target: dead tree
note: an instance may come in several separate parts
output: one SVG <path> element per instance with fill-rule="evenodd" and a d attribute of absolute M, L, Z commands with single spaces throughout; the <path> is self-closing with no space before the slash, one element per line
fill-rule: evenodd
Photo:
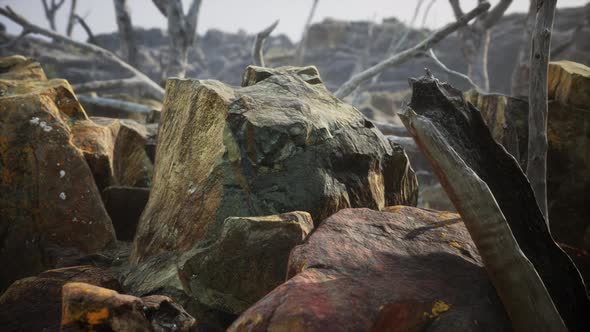
<path fill-rule="evenodd" d="M 168 32 L 170 43 L 167 68 L 165 70 L 165 76 L 172 77 L 185 77 L 188 61 L 188 54 L 189 48 L 195 44 L 196 36 L 197 21 L 202 0 L 193 0 L 186 15 L 184 13 L 181 0 L 153 0 L 153 2 L 162 14 L 167 17 L 168 25 Z"/>
<path fill-rule="evenodd" d="M 12 10 L 9 5 L 0 9 L 0 15 L 4 16 L 22 27 L 23 31 L 19 38 L 21 38 L 29 34 L 39 34 L 70 46 L 74 46 L 82 50 L 93 54 L 103 59 L 119 66 L 133 76 L 129 78 L 85 83 L 84 86 L 88 91 L 104 89 L 123 89 L 127 88 L 131 85 L 141 87 L 143 95 L 159 100 L 162 100 L 164 96 L 164 89 L 144 74 L 109 51 L 96 45 L 77 41 L 53 31 L 45 29 L 34 24 Z M 84 92 L 78 90 L 75 92 Z"/>
<path fill-rule="evenodd" d="M 528 95 L 529 84 L 528 79 L 529 79 L 530 61 L 530 49 L 532 33 L 535 24 L 536 10 L 536 0 L 529 0 L 529 9 L 526 20 L 524 23 L 524 28 L 519 51 L 517 56 L 517 60 L 511 78 L 511 95 L 519 97 Z"/>
<path fill-rule="evenodd" d="M 115 11 L 119 37 L 124 60 L 133 66 L 137 66 L 137 45 L 131 19 L 130 12 L 127 0 L 114 0 Z"/>
<path fill-rule="evenodd" d="M 546 173 L 548 144 L 547 137 L 548 91 L 547 82 L 549 56 L 555 9 L 557 0 L 537 0 L 536 21 L 532 37 L 530 58 L 529 116 L 528 122 L 529 128 L 527 167 L 527 175 L 534 191 L 540 208 L 548 222 L 548 218 Z"/>
<path fill-rule="evenodd" d="M 437 57 L 432 48 L 425 54 L 429 57 L 444 71 L 447 73 L 461 78 L 468 82 L 476 91 L 480 91 L 481 90 L 473 80 L 468 76 L 464 74 L 449 68 Z"/>
<path fill-rule="evenodd" d="M 484 1 L 471 11 L 460 17 L 454 22 L 447 25 L 431 34 L 431 35 L 413 47 L 393 55 L 373 66 L 353 76 L 347 81 L 341 85 L 339 89 L 333 94 L 337 97 L 341 99 L 347 96 L 351 93 L 362 83 L 381 73 L 388 68 L 402 63 L 418 55 L 422 55 L 456 30 L 464 26 L 470 21 L 476 17 L 486 12 L 491 7 L 488 2 Z"/>
<path fill-rule="evenodd" d="M 71 38 L 73 30 L 75 23 L 76 25 L 76 12 L 77 0 L 71 0 L 70 12 L 69 15 L 66 30 L 66 35 Z"/>
<path fill-rule="evenodd" d="M 91 29 L 87 23 L 86 22 L 84 18 L 76 14 L 75 13 L 74 17 L 76 21 L 83 29 L 86 33 L 87 35 L 87 42 L 91 44 L 95 44 L 96 46 L 96 41 L 93 33 Z"/>
<path fill-rule="evenodd" d="M 480 87 L 486 91 L 490 90 L 488 72 L 487 68 L 488 62 L 488 52 L 490 37 L 490 30 L 501 18 L 513 0 L 500 0 L 499 3 L 486 14 L 481 16 L 471 24 L 460 30 L 460 36 L 464 56 L 467 63 L 468 70 L 467 75 Z M 463 16 L 463 11 L 458 0 L 449 0 L 453 10 L 454 14 L 457 18 Z"/>
<path fill-rule="evenodd" d="M 263 49 L 264 43 L 268 36 L 269 36 L 279 23 L 279 20 L 276 20 L 274 23 L 257 34 L 255 40 L 252 53 L 253 59 L 254 64 L 261 67 L 265 67 L 264 57 L 263 56 Z"/>
<path fill-rule="evenodd" d="M 57 12 L 62 6 L 64 4 L 65 0 L 53 0 L 49 3 L 48 4 L 48 0 L 42 0 L 42 2 L 45 14 L 46 17 L 49 22 L 51 30 L 56 31 L 56 27 L 55 16 Z"/>
<path fill-rule="evenodd" d="M 494 139 L 481 114 L 474 106 L 464 100 L 462 92 L 428 75 L 417 80 L 411 80 L 412 94 L 411 102 L 400 116 L 404 124 L 430 163 L 435 173 L 460 214 L 482 258 L 487 271 L 517 331 L 585 331 L 590 304 L 583 281 L 575 265 L 553 240 L 544 218 L 536 202 L 532 188 L 516 160 Z"/>
<path fill-rule="evenodd" d="M 295 63 L 300 66 L 303 65 L 305 50 L 309 31 L 319 0 L 314 0 L 312 5 L 307 19 L 303 30 L 301 39 L 297 47 L 295 55 Z"/>
<path fill-rule="evenodd" d="M 437 0 L 431 0 L 426 7 L 425 11 L 424 12 L 421 24 L 421 27 L 424 28 L 426 24 L 426 20 L 432 7 L 436 1 Z"/>

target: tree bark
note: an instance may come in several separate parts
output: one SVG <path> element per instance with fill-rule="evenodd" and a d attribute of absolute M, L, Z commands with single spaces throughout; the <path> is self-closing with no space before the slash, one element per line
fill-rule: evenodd
<path fill-rule="evenodd" d="M 116 18 L 119 38 L 124 59 L 133 66 L 137 66 L 137 45 L 131 19 L 130 12 L 127 0 L 114 0 Z"/>
<path fill-rule="evenodd" d="M 295 59 L 295 63 L 300 66 L 302 66 L 304 61 L 304 57 L 307 40 L 308 35 L 310 26 L 314 16 L 319 0 L 314 0 L 304 27 L 301 39 L 296 50 Z"/>
<path fill-rule="evenodd" d="M 71 38 L 73 30 L 73 29 L 76 22 L 76 12 L 77 0 L 71 0 L 71 4 L 66 31 L 66 35 Z"/>
<path fill-rule="evenodd" d="M 196 30 L 199 12 L 202 0 L 193 0 L 187 14 L 184 14 L 183 8 L 181 0 L 152 0 L 161 12 L 166 4 L 166 15 L 168 22 L 168 33 L 170 41 L 170 45 L 168 55 L 168 63 L 165 72 L 165 76 L 171 77 L 185 78 L 188 61 L 188 54 L 189 48 L 195 44 L 196 38 Z"/>
<path fill-rule="evenodd" d="M 570 259 L 554 241 L 535 200 L 534 194 L 518 163 L 493 137 L 478 110 L 464 100 L 461 92 L 429 76 L 412 81 L 413 92 L 410 104 L 400 117 L 429 161 L 444 188 L 462 217 L 481 255 L 489 275 L 510 316 L 516 331 L 586 331 L 590 304 L 583 281 L 577 269 Z"/>
<path fill-rule="evenodd" d="M 252 55 L 254 64 L 261 67 L 265 67 L 265 65 L 263 53 L 263 49 L 264 43 L 266 39 L 272 32 L 275 29 L 279 22 L 279 19 L 272 24 L 257 34 L 253 48 Z"/>
<path fill-rule="evenodd" d="M 547 133 L 548 93 L 547 88 L 548 65 L 554 16 L 557 0 L 537 0 L 537 6 L 536 21 L 531 46 L 531 55 L 530 60 L 531 66 L 529 79 L 530 83 L 529 94 L 529 133 L 527 167 L 527 174 L 539 206 L 548 224 L 548 214 L 546 186 L 547 148 L 548 148 Z"/>
<path fill-rule="evenodd" d="M 530 0 L 528 14 L 525 22 L 524 30 L 519 51 L 517 57 L 517 61 L 511 77 L 511 95 L 517 97 L 523 97 L 528 95 L 529 89 L 530 51 L 532 36 L 532 32 L 535 25 L 536 9 L 536 0 Z"/>

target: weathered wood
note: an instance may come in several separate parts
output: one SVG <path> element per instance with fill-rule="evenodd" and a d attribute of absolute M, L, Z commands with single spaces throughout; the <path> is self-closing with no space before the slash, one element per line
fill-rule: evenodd
<path fill-rule="evenodd" d="M 121 43 L 121 48 L 123 55 L 127 62 L 133 66 L 137 66 L 137 44 L 136 42 L 131 19 L 130 11 L 127 0 L 114 0 L 116 19 L 119 39 Z"/>
<path fill-rule="evenodd" d="M 73 29 L 76 22 L 76 14 L 77 0 L 71 0 L 70 10 L 66 29 L 66 35 L 69 37 L 73 36 L 72 35 Z"/>
<path fill-rule="evenodd" d="M 45 15 L 49 23 L 51 30 L 56 31 L 56 27 L 55 16 L 57 12 L 61 7 L 64 4 L 65 0 L 53 0 L 49 3 L 48 4 L 48 0 L 42 0 L 43 7 L 44 9 Z"/>
<path fill-rule="evenodd" d="M 413 47 L 396 54 L 361 72 L 355 75 L 341 85 L 341 87 L 333 94 L 337 97 L 342 99 L 351 93 L 362 83 L 379 74 L 391 66 L 397 65 L 425 52 L 429 49 L 433 47 L 449 35 L 468 23 L 472 19 L 486 12 L 490 7 L 489 2 L 483 1 L 474 9 L 455 21 L 436 31 L 428 37 Z"/>
<path fill-rule="evenodd" d="M 452 75 L 457 76 L 463 79 L 469 83 L 475 90 L 479 91 L 481 90 L 473 80 L 468 76 L 464 74 L 449 68 L 440 60 L 438 58 L 432 49 L 429 49 L 429 50 L 426 54 L 444 71 Z"/>
<path fill-rule="evenodd" d="M 130 113 L 149 113 L 153 111 L 153 108 L 148 106 L 122 100 L 112 99 L 108 98 L 96 97 L 81 95 L 76 96 L 82 105 L 92 105 L 98 107 L 104 107 L 119 110 L 123 112 Z"/>
<path fill-rule="evenodd" d="M 261 67 L 265 67 L 265 64 L 263 54 L 263 48 L 265 40 L 269 36 L 279 23 L 279 20 L 276 20 L 273 24 L 261 31 L 256 35 L 255 43 L 254 44 L 252 53 L 253 59 L 254 64 Z"/>
<path fill-rule="evenodd" d="M 295 60 L 297 65 L 303 65 L 305 51 L 307 39 L 309 31 L 310 26 L 314 16 L 319 0 L 313 0 L 311 8 L 304 27 L 301 39 L 296 49 L 295 54 Z"/>
<path fill-rule="evenodd" d="M 9 5 L 0 9 L 0 15 L 4 16 L 20 26 L 28 33 L 34 33 L 46 36 L 60 42 L 80 48 L 82 50 L 96 55 L 103 59 L 116 64 L 131 74 L 135 80 L 140 81 L 144 89 L 145 94 L 156 99 L 162 100 L 164 96 L 164 89 L 140 71 L 124 61 L 111 52 L 97 45 L 81 42 L 79 42 L 61 34 L 43 28 L 30 22 L 26 19 L 12 10 Z"/>
<path fill-rule="evenodd" d="M 563 330 L 547 298 L 542 294 L 544 285 L 565 325 L 571 331 L 584 331 L 588 329 L 586 322 L 590 304 L 584 284 L 578 271 L 570 259 L 554 242 L 544 218 L 536 203 L 533 191 L 517 162 L 503 147 L 494 140 L 479 111 L 464 100 L 461 92 L 431 77 L 424 77 L 412 82 L 413 93 L 411 102 L 406 111 L 400 117 L 433 167 L 438 178 L 463 218 L 483 258 L 492 279 L 518 331 L 548 331 Z M 526 258 L 533 264 L 534 270 L 529 268 Z M 535 269 L 541 279 L 535 278 Z M 526 280 L 523 285 L 519 279 Z"/>
<path fill-rule="evenodd" d="M 554 14 L 557 0 L 538 0 L 537 7 L 536 21 L 532 39 L 531 50 L 529 79 L 530 83 L 529 92 L 529 129 L 527 175 L 539 206 L 548 224 L 547 187 L 546 181 L 547 167 L 547 151 L 548 147 L 547 134 L 547 119 L 548 109 L 547 98 L 548 94 L 547 88 L 548 65 Z"/>
<path fill-rule="evenodd" d="M 511 95 L 517 97 L 527 96 L 529 91 L 529 81 L 530 59 L 530 50 L 532 31 L 535 25 L 536 9 L 536 0 L 529 0 L 529 9 L 526 20 L 524 23 L 524 29 L 520 47 L 517 57 L 517 59 L 511 78 Z"/>

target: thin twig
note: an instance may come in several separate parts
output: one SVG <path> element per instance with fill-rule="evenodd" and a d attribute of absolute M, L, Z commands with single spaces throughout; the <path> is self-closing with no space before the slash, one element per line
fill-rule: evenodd
<path fill-rule="evenodd" d="M 429 57 L 442 69 L 446 72 L 464 79 L 465 80 L 477 91 L 481 91 L 481 90 L 473 80 L 466 75 L 462 73 L 456 71 L 449 68 L 441 61 L 437 57 L 432 49 L 428 49 L 430 50 L 425 54 Z"/>
<path fill-rule="evenodd" d="M 276 20 L 273 24 L 261 31 L 257 34 L 253 48 L 252 54 L 254 63 L 258 66 L 265 67 L 265 64 L 263 54 L 263 49 L 264 43 L 266 39 L 272 32 L 276 28 L 279 23 L 279 20 Z"/>

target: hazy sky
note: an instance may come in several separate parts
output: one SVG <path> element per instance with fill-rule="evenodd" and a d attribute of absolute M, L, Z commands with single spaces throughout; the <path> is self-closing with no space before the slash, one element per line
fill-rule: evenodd
<path fill-rule="evenodd" d="M 306 18 L 313 0 L 203 0 L 197 30 L 202 33 L 211 28 L 217 28 L 225 31 L 234 32 L 242 29 L 248 32 L 257 32 L 267 26 L 275 20 L 280 19 L 276 32 L 285 33 L 293 40 L 299 39 Z M 320 0 L 313 22 L 318 22 L 327 17 L 349 20 L 374 20 L 380 22 L 382 18 L 394 16 L 406 22 L 410 22 L 417 0 Z M 78 0 L 78 14 L 85 16 L 94 33 L 111 32 L 116 30 L 113 0 Z M 165 18 L 160 14 L 150 0 L 128 0 L 131 9 L 133 25 L 146 28 L 155 27 L 166 28 Z M 43 12 L 41 0 L 0 0 L 0 6 L 9 5 L 17 12 L 38 24 L 49 26 Z M 435 28 L 449 22 L 453 17 L 447 0 L 435 0 L 426 23 L 426 27 Z M 69 9 L 70 0 L 65 3 L 58 15 L 58 30 L 63 33 Z M 526 12 L 529 0 L 514 0 L 508 12 Z M 589 0 L 558 0 L 558 7 L 583 6 Z M 460 0 L 465 12 L 477 5 L 477 0 Z M 18 33 L 20 29 L 8 22 L 6 18 L 0 16 L 0 21 L 6 25 L 10 33 Z M 74 38 L 85 38 L 84 32 L 79 28 L 76 28 Z M 183 0 L 186 9 L 192 0 Z M 422 14 L 415 25 L 421 26 Z M 491 0 L 493 6 L 499 0 Z M 425 0 L 423 7 L 431 0 Z"/>

